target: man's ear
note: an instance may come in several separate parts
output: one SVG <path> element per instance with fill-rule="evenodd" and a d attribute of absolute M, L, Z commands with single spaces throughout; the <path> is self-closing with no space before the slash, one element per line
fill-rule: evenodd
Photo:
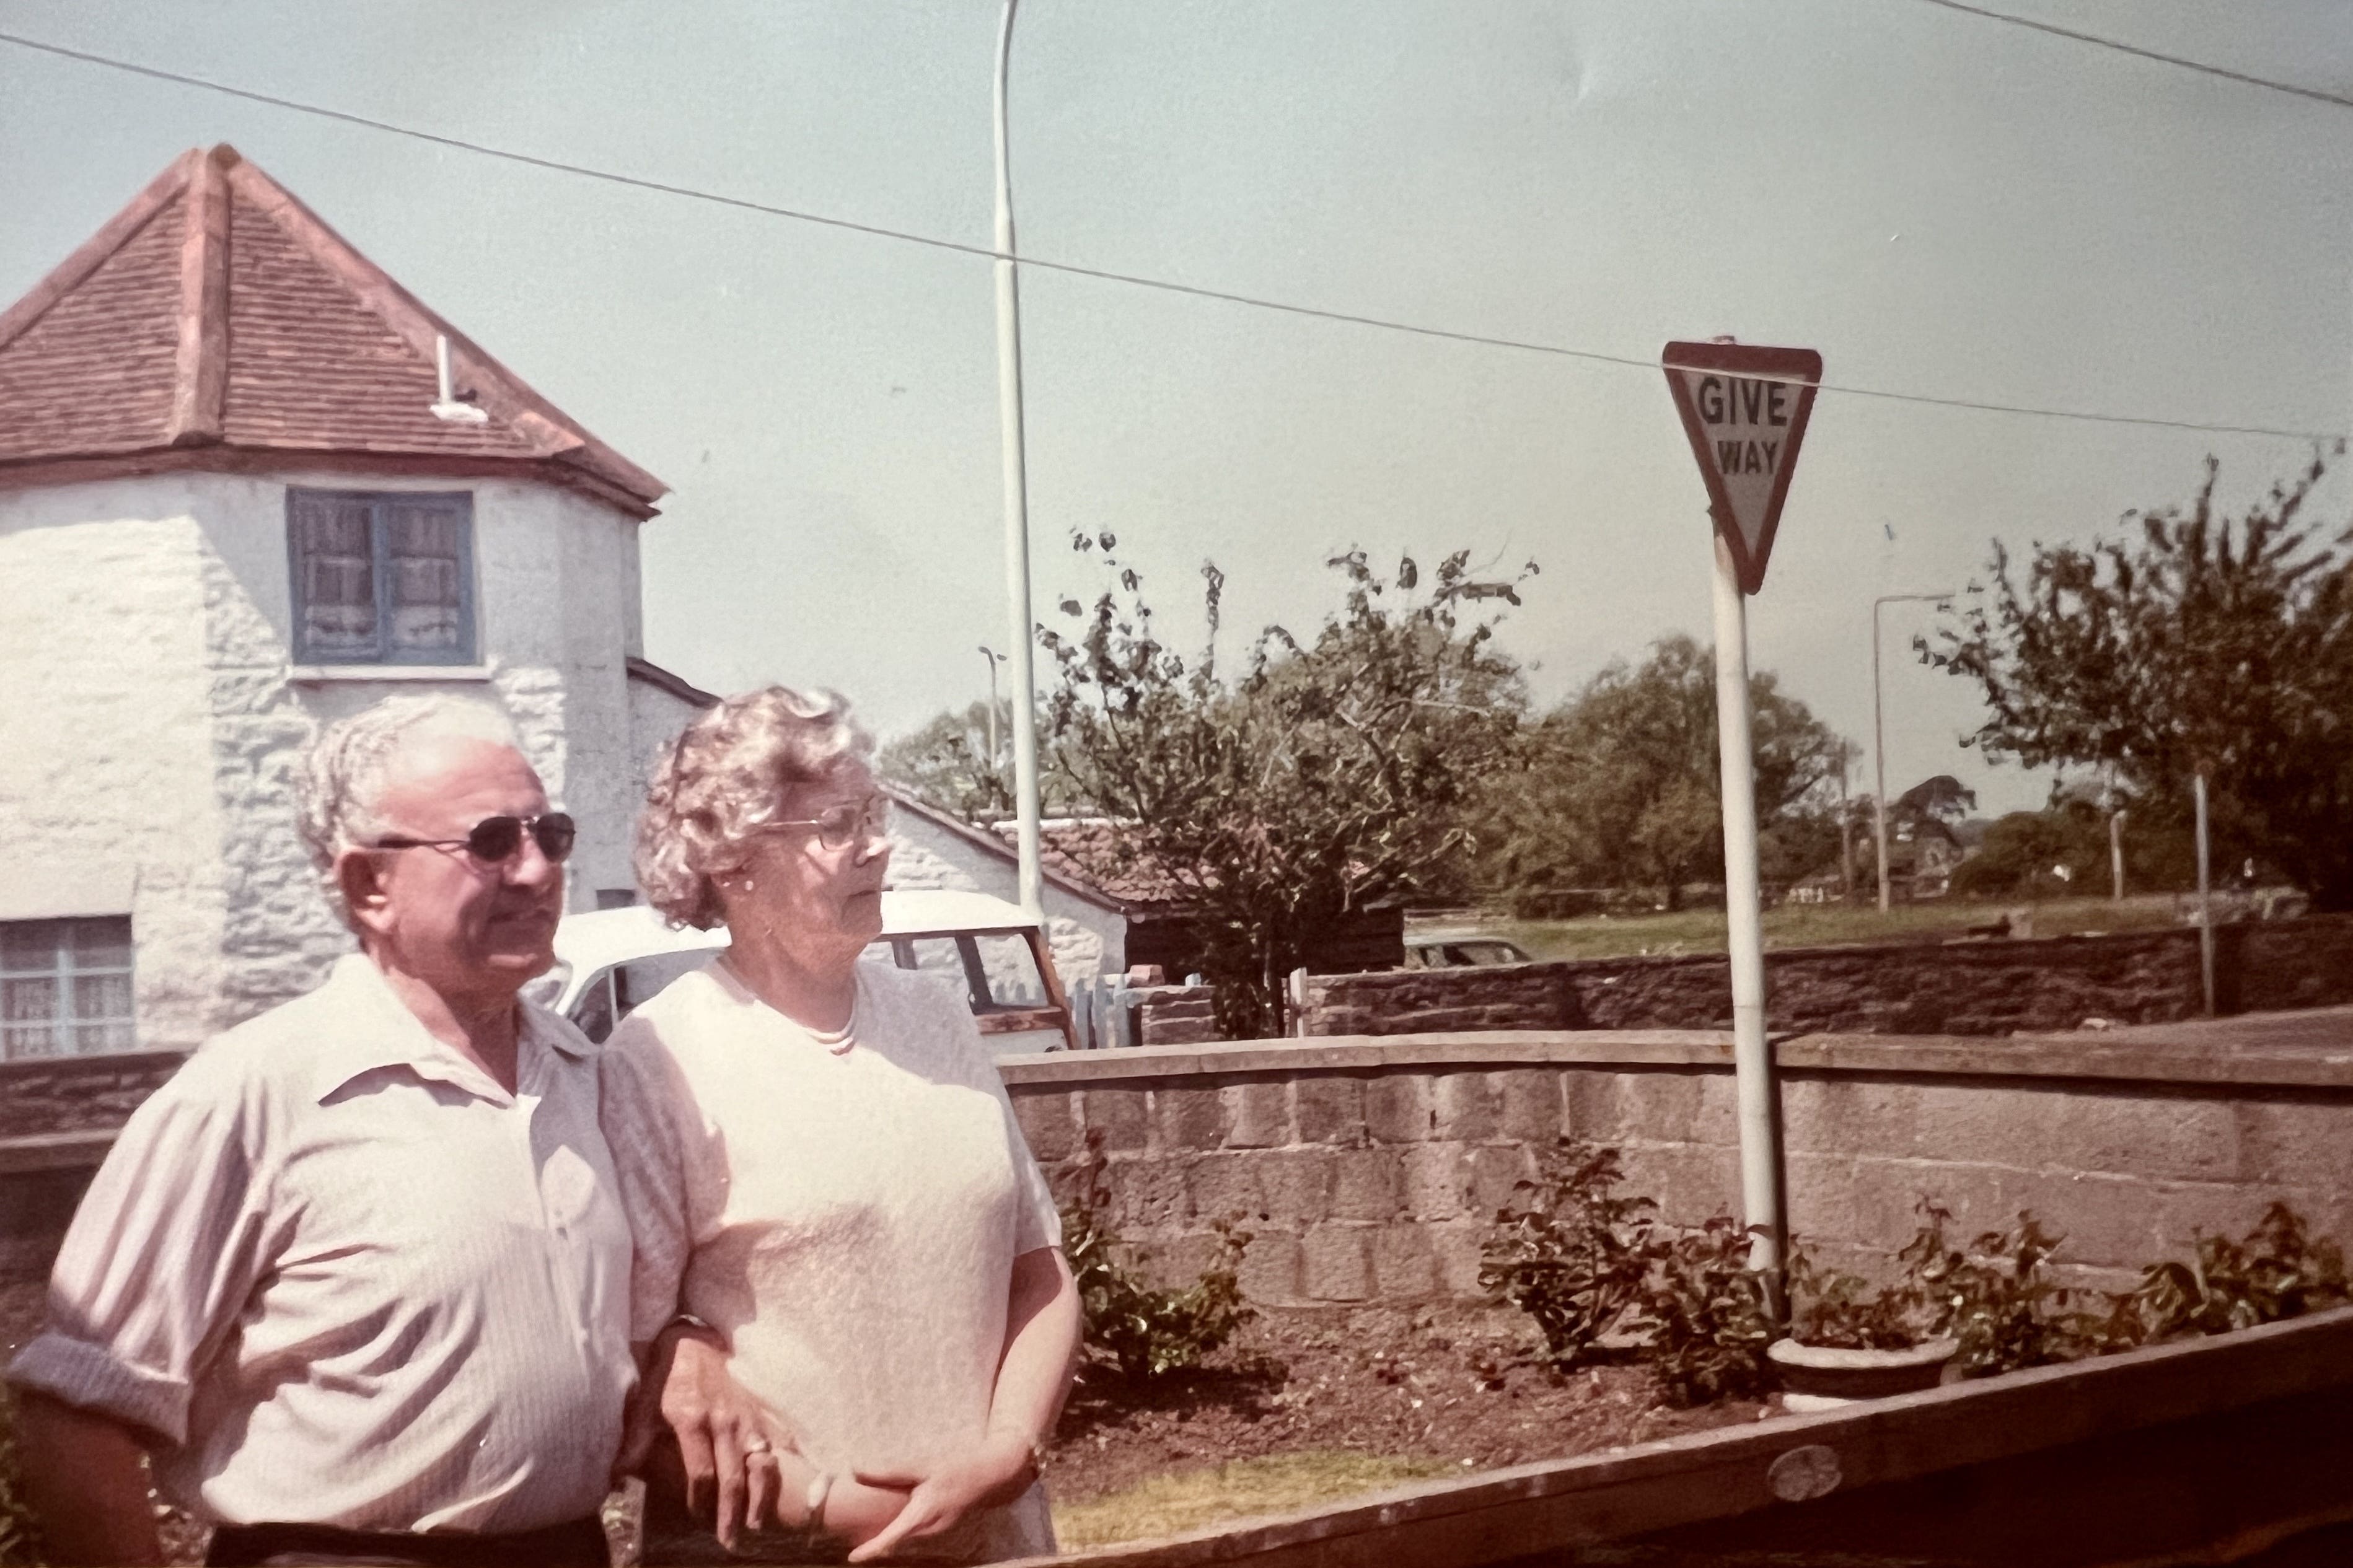
<path fill-rule="evenodd" d="M 339 889 L 354 921 L 369 931 L 379 932 L 388 918 L 389 893 L 385 882 L 387 868 L 375 851 L 353 847 L 340 853 L 332 866 Z"/>

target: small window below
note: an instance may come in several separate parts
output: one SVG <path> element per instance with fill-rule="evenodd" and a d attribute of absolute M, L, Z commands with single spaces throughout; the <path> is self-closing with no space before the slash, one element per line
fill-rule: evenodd
<path fill-rule="evenodd" d="M 132 991 L 132 922 L 127 916 L 0 921 L 0 1060 L 130 1050 L 137 1047 Z"/>
<path fill-rule="evenodd" d="M 469 492 L 355 492 L 289 489 L 288 522 L 293 609 L 293 660 L 298 664 L 471 665 L 476 659 L 475 590 L 471 545 L 472 498 Z"/>

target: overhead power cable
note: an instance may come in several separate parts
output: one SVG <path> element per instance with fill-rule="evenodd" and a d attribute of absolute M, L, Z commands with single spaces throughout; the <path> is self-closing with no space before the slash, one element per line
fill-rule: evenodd
<path fill-rule="evenodd" d="M 88 64 L 530 167 L 624 187 L 991 260 L 1010 259 L 1021 267 L 1309 318 L 1461 343 L 1499 348 L 1647 371 L 1660 368 L 1654 359 L 1462 331 L 1324 308 L 1022 254 L 1007 257 L 988 247 L 728 195 L 503 148 L 1 31 L 0 43 Z M 1818 385 L 1822 392 L 1924 405 L 2123 426 L 2318 442 L 2335 441 L 2337 433 L 2115 414 L 1933 395 L 1825 381 Z"/>
<path fill-rule="evenodd" d="M 1954 0 L 1922 0 L 1925 4 L 2094 46 L 2126 55 L 2189 70 L 2241 84 L 2279 92 L 2342 108 L 2353 108 L 2353 97 L 2242 72 L 2189 58 L 2174 55 L 2042 21 Z"/>

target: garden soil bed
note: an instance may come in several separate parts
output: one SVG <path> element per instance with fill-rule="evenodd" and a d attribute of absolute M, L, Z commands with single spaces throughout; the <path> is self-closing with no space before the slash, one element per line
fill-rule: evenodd
<path fill-rule="evenodd" d="M 1541 1342 L 1525 1317 L 1505 1308 L 1451 1307 L 1420 1311 L 1388 1309 L 1265 1310 L 1206 1367 L 1138 1389 L 1092 1373 L 1073 1394 L 1046 1462 L 1046 1483 L 1058 1501 L 1075 1501 L 1124 1489 L 1155 1476 L 1277 1453 L 1341 1451 L 1445 1461 L 1465 1472 L 1598 1451 L 1761 1417 L 1775 1406 L 1735 1400 L 1691 1411 L 1665 1408 L 1652 1376 L 1638 1365 L 1605 1365 L 1556 1376 L 1537 1358 Z"/>

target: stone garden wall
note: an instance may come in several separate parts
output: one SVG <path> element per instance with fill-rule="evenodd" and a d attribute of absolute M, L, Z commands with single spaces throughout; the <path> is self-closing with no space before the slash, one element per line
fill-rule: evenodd
<path fill-rule="evenodd" d="M 2075 1028 L 2093 1017 L 2125 1024 L 2172 1022 L 2199 1016 L 2203 1006 L 2197 931 L 2182 929 L 2100 936 L 1796 949 L 1767 953 L 1768 1014 L 1775 1028 L 1812 1032 L 1990 1035 Z M 1483 1029 L 1729 1028 L 1730 990 L 1726 960 L 1719 955 L 1618 958 L 1455 969 L 1310 977 L 1301 1032 L 1307 1036 L 1399 1035 Z M 2353 1003 L 2353 916 L 2327 916 L 2217 927 L 2217 1003 L 2220 1013 Z"/>
<path fill-rule="evenodd" d="M 1254 1236 L 1242 1271 L 1248 1295 L 1268 1304 L 1431 1301 L 1476 1295 L 1479 1250 L 1497 1208 L 1561 1135 L 1620 1146 L 1631 1190 L 1653 1196 L 1668 1218 L 1692 1224 L 1738 1204 L 1730 1037 L 1711 1031 L 1502 1031 L 1487 1033 L 1172 1046 L 999 1059 L 1030 1146 L 1067 1188 L 1092 1132 L 1099 1132 L 1115 1228 L 1153 1249 L 1165 1277 L 1187 1277 L 1214 1255 L 1216 1220 L 1236 1215 Z M 1924 1194 L 1953 1210 L 1960 1236 L 2007 1224 L 2024 1207 L 2069 1237 L 2061 1256 L 2083 1279 L 2113 1285 L 2203 1231 L 2243 1231 L 2275 1197 L 2289 1200 L 2325 1233 L 2353 1242 L 2353 1008 L 2298 1019 L 2298 1042 L 2254 1049 L 2218 1043 L 2209 1024 L 2135 1033 L 2136 1038 L 1801 1036 L 1778 1042 L 1792 1227 L 1827 1262 L 1873 1269 L 1911 1237 Z M 113 1059 L 112 1079 L 33 1115 L 66 1081 L 18 1063 L 0 1081 L 0 1283 L 38 1278 L 113 1123 L 175 1058 Z"/>
<path fill-rule="evenodd" d="M 1216 1219 L 1238 1214 L 1254 1237 L 1241 1272 L 1247 1294 L 1263 1303 L 1411 1302 L 1475 1295 L 1480 1245 L 1498 1208 L 1556 1139 L 1568 1133 L 1623 1148 L 1630 1189 L 1654 1196 L 1668 1218 L 1691 1224 L 1738 1205 L 1736 1139 L 1729 1037 L 1705 1033 L 1517 1033 L 1283 1043 L 1251 1043 L 1007 1059 L 1002 1069 L 1039 1158 L 1067 1172 L 1099 1131 L 1115 1227 L 1155 1249 L 1167 1278 L 1189 1276 L 1214 1253 Z M 2287 1198 L 2322 1229 L 2353 1242 L 2353 1058 L 2315 1053 L 2225 1056 L 2211 1048 L 2052 1041 L 1816 1037 L 1781 1044 L 1790 1224 L 1820 1258 L 1848 1267 L 1880 1267 L 1915 1230 L 1915 1201 L 1926 1194 L 1954 1211 L 1959 1237 L 2006 1224 L 2025 1207 L 2069 1237 L 2062 1256 L 2083 1279 L 2114 1285 L 2202 1229 L 2244 1230 L 2273 1198 Z"/>

